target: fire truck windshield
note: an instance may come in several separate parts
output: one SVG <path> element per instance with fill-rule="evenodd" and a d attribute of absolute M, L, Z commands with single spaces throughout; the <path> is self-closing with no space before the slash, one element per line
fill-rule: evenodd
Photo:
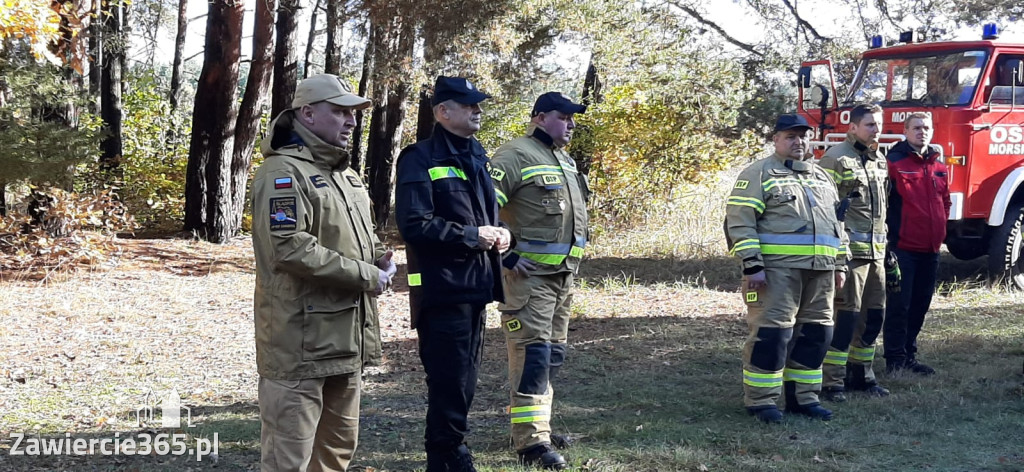
<path fill-rule="evenodd" d="M 920 55 L 884 58 L 867 58 L 862 61 L 856 73 L 853 84 L 843 104 L 865 103 L 875 103 L 885 106 L 901 106 L 914 105 L 921 106 L 964 105 L 969 103 L 973 98 L 988 57 L 988 52 L 984 50 L 967 50 L 922 56 Z"/>

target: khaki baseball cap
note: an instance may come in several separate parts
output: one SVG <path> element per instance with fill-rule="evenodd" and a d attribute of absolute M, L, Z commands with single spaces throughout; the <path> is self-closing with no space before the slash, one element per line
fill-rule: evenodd
<path fill-rule="evenodd" d="M 336 105 L 358 109 L 363 109 L 371 106 L 371 100 L 365 98 L 352 93 L 350 86 L 337 76 L 332 74 L 318 74 L 300 81 L 296 88 L 290 109 L 296 109 L 303 106 L 325 101 Z"/>

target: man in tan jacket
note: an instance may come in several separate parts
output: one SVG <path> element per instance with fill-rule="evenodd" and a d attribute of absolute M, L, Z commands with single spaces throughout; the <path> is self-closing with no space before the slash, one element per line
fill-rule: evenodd
<path fill-rule="evenodd" d="M 508 224 L 517 243 L 513 250 L 504 257 L 505 302 L 499 306 L 507 342 L 511 391 L 510 417 L 513 442 L 522 463 L 548 469 L 562 469 L 568 464 L 552 447 L 550 422 L 553 394 L 552 383 L 565 360 L 573 281 L 582 257 L 588 234 L 585 177 L 577 171 L 574 161 L 564 149 L 571 139 L 575 126 L 574 115 L 587 109 L 559 92 L 548 92 L 538 98 L 532 111 L 529 134 L 506 143 L 497 149 L 491 163 L 491 174 L 503 221 Z"/>
<path fill-rule="evenodd" d="M 379 363 L 381 348 L 376 298 L 387 286 L 396 268 L 374 233 L 368 195 L 359 175 L 349 168 L 347 148 L 354 124 L 354 110 L 370 107 L 370 100 L 352 94 L 348 86 L 336 76 L 327 74 L 311 76 L 298 84 L 292 106 L 273 121 L 261 148 L 266 160 L 256 173 L 253 184 L 253 243 L 256 260 L 255 322 L 261 427 L 261 471 L 346 471 L 357 445 L 361 374 L 363 366 Z"/>
<path fill-rule="evenodd" d="M 883 110 L 878 105 L 860 104 L 851 109 L 849 133 L 845 141 L 829 149 L 819 162 L 835 183 L 844 210 L 844 226 L 849 239 L 848 271 L 849 281 L 836 295 L 833 338 L 824 362 L 822 396 L 828 401 L 841 402 L 846 401 L 846 392 L 851 390 L 864 392 L 871 396 L 882 397 L 889 395 L 889 391 L 878 384 L 873 369 L 875 342 L 882 328 L 886 305 L 885 275 L 887 194 L 888 180 L 886 158 L 878 149 L 878 141 L 883 123 Z"/>
<path fill-rule="evenodd" d="M 773 136 L 774 154 L 753 163 L 740 173 L 727 202 L 726 231 L 731 252 L 741 259 L 743 271 L 742 286 L 750 331 L 743 352 L 744 403 L 749 413 L 765 423 L 780 423 L 783 417 L 776 404 L 780 394 L 785 393 L 786 411 L 828 421 L 833 412 L 822 407 L 818 398 L 822 380 L 822 363 L 832 336 L 833 294 L 845 281 L 845 236 L 834 212 L 839 200 L 833 183 L 824 170 L 807 158 L 809 124 L 800 115 L 779 115 Z"/>

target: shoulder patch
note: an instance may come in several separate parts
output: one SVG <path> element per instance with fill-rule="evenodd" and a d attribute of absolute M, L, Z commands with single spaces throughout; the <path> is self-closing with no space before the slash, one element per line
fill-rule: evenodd
<path fill-rule="evenodd" d="M 322 175 L 313 175 L 309 177 L 311 182 L 315 188 L 323 188 L 328 186 L 328 185 Z"/>
<path fill-rule="evenodd" d="M 749 182 L 748 180 L 737 180 L 734 186 L 735 189 L 739 189 L 743 190 L 748 188 Z"/>
<path fill-rule="evenodd" d="M 274 189 L 285 189 L 293 187 L 293 182 L 291 177 L 283 177 L 281 178 L 275 178 L 274 183 Z"/>
<path fill-rule="evenodd" d="M 560 177 L 556 175 L 551 175 L 547 174 L 542 176 L 542 181 L 544 185 L 557 185 L 562 183 Z"/>
<path fill-rule="evenodd" d="M 293 230 L 297 228 L 297 222 L 296 218 L 297 208 L 296 197 L 280 197 L 270 199 L 270 231 L 287 230 Z"/>
<path fill-rule="evenodd" d="M 352 175 L 347 175 L 345 176 L 352 187 L 359 188 L 363 187 L 363 184 L 360 178 L 356 176 Z"/>
<path fill-rule="evenodd" d="M 491 168 L 489 173 L 492 179 L 497 180 L 495 181 L 500 181 L 505 177 L 506 173 L 500 169 L 495 168 Z"/>

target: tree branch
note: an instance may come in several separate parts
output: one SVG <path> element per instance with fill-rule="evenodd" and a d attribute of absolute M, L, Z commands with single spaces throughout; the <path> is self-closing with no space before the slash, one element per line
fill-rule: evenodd
<path fill-rule="evenodd" d="M 715 23 L 705 18 L 698 12 L 690 6 L 679 4 L 677 1 L 671 0 L 667 3 L 683 11 L 703 25 L 713 29 L 727 41 L 743 50 L 747 51 L 763 58 L 764 54 L 756 49 L 755 46 L 741 41 L 731 36 Z"/>
<path fill-rule="evenodd" d="M 830 38 L 824 37 L 816 31 L 817 30 L 798 14 L 794 5 L 790 0 L 781 0 L 788 7 L 790 11 L 796 19 L 798 23 L 805 31 L 809 31 L 817 39 L 821 41 L 828 42 L 833 40 Z"/>

